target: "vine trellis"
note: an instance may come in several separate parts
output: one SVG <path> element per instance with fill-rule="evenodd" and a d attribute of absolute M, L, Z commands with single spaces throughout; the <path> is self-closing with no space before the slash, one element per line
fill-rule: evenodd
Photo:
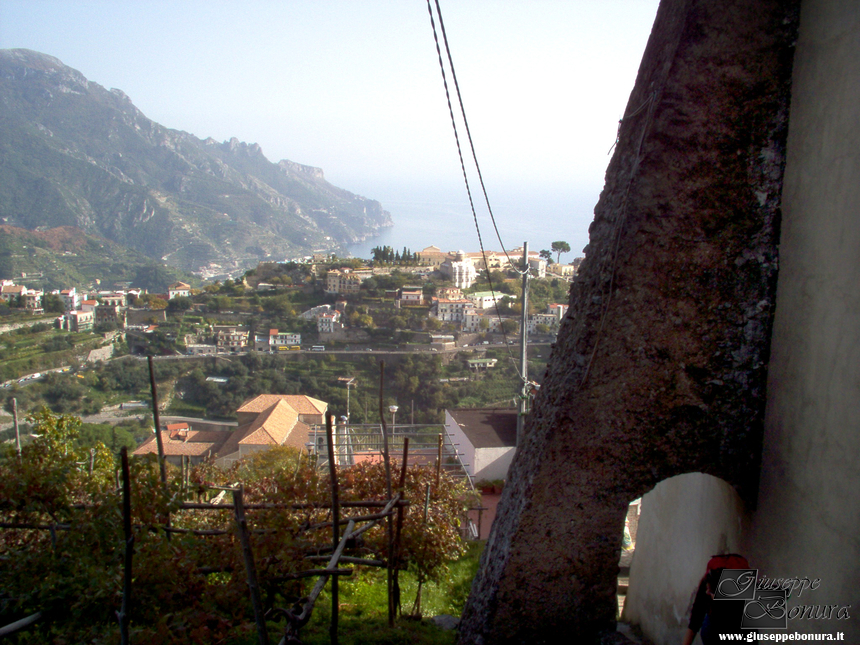
<path fill-rule="evenodd" d="M 141 519 L 146 509 L 134 507 L 133 482 L 127 448 L 122 450 L 119 470 L 106 504 L 76 503 L 65 506 L 70 515 L 61 518 L 53 513 L 36 513 L 36 520 L 14 513 L 11 521 L 0 522 L 0 529 L 18 531 L 49 531 L 53 549 L 57 549 L 57 532 L 75 531 L 81 525 L 74 518 L 77 511 L 104 512 L 110 506 L 121 512 L 123 547 L 116 552 L 122 553 L 122 582 L 121 607 L 116 613 L 122 645 L 131 643 L 135 588 L 134 550 L 141 536 L 154 533 L 191 536 L 202 539 L 215 536 L 235 535 L 240 548 L 248 596 L 253 610 L 258 643 L 268 645 L 269 637 L 266 620 L 286 620 L 280 645 L 300 642 L 300 631 L 309 621 L 320 595 L 327 583 L 331 582 L 331 642 L 337 644 L 339 595 L 338 578 L 352 574 L 352 565 L 387 569 L 388 584 L 388 621 L 391 626 L 400 608 L 399 571 L 405 568 L 402 540 L 405 512 L 410 504 L 405 498 L 410 439 L 404 438 L 398 482 L 393 481 L 387 441 L 383 445 L 383 460 L 385 464 L 385 492 L 382 499 L 341 501 L 337 460 L 329 460 L 330 500 L 325 502 L 293 503 L 247 503 L 241 482 L 225 487 L 198 485 L 197 492 L 219 489 L 218 502 L 189 501 L 189 468 L 183 463 L 181 471 L 180 501 L 156 512 L 155 521 L 134 522 L 135 510 Z M 252 536 L 277 533 L 279 529 L 249 522 L 248 513 L 279 510 L 304 512 L 304 521 L 296 531 L 302 535 L 331 528 L 331 546 L 312 546 L 313 540 L 306 540 L 302 556 L 309 563 L 323 563 L 322 567 L 288 571 L 264 580 L 270 589 L 275 585 L 308 578 L 318 578 L 311 591 L 289 606 L 264 609 Z M 220 514 L 233 511 L 229 526 L 190 528 L 181 526 L 184 510 Z M 385 520 L 387 526 L 382 557 L 364 557 L 362 535 Z M 39 611 L 0 629 L 0 637 L 27 628 L 45 617 L 45 612 Z M 242 565 L 231 566 L 199 567 L 199 575 L 230 572 L 237 576 Z M 329 454 L 333 454 L 333 416 L 326 415 L 326 431 Z M 159 482 L 152 486 L 152 491 L 163 491 L 165 501 L 170 495 L 168 488 Z M 383 437 L 387 438 L 387 427 L 381 414 Z M 440 471 L 437 461 L 435 481 L 438 487 Z M 269 593 L 271 606 L 277 594 Z M 231 503 L 225 503 L 227 493 L 232 497 Z"/>

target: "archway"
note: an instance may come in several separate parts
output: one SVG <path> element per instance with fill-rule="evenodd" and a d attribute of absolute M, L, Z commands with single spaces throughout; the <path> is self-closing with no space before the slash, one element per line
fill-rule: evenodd
<path fill-rule="evenodd" d="M 636 551 L 630 565 L 629 582 L 621 620 L 638 626 L 651 641 L 658 645 L 679 643 L 688 623 L 693 596 L 709 558 L 717 553 L 746 552 L 745 535 L 750 521 L 746 506 L 732 486 L 722 479 L 701 473 L 690 473 L 663 480 L 643 497 L 637 530 Z"/>

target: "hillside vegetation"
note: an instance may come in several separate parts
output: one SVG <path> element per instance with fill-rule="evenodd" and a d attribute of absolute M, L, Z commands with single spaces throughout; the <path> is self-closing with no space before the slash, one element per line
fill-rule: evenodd
<path fill-rule="evenodd" d="M 47 290 L 75 288 L 79 289 L 100 286 L 108 288 L 117 283 L 125 283 L 157 293 L 163 292 L 167 285 L 178 280 L 196 282 L 189 274 L 154 260 L 138 252 L 106 239 L 85 234 L 80 229 L 69 226 L 33 231 L 7 225 L 0 225 L 0 279 L 13 279 L 17 282 Z"/>

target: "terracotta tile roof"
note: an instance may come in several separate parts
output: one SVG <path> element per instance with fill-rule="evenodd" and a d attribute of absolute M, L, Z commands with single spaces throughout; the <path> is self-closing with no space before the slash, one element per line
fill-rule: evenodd
<path fill-rule="evenodd" d="M 283 445 L 291 446 L 301 450 L 305 449 L 306 445 L 310 440 L 311 426 L 299 421 L 298 420 Z"/>
<path fill-rule="evenodd" d="M 381 452 L 377 450 L 369 451 L 356 451 L 352 453 L 353 460 L 355 464 L 366 463 L 384 463 L 384 458 Z M 435 466 L 437 457 L 434 450 L 433 454 L 425 453 L 410 453 L 408 457 L 408 466 Z M 402 460 L 392 457 L 392 464 L 400 463 Z"/>
<path fill-rule="evenodd" d="M 232 432 L 227 440 L 218 452 L 217 457 L 222 457 L 233 454 L 239 451 L 239 442 L 243 436 L 242 427 Z"/>
<path fill-rule="evenodd" d="M 238 411 L 256 415 L 253 420 L 232 432 L 187 430 L 188 424 L 184 423 L 170 424 L 161 434 L 166 457 L 180 455 L 225 457 L 239 452 L 242 446 L 265 446 L 286 445 L 302 449 L 309 440 L 311 429 L 309 425 L 299 420 L 300 415 L 322 415 L 328 407 L 325 402 L 302 395 L 261 395 L 245 403 Z M 135 451 L 134 455 L 157 454 L 157 444 L 153 434 Z"/>
<path fill-rule="evenodd" d="M 315 415 L 324 414 L 328 406 L 325 402 L 303 395 L 282 395 L 262 394 L 244 403 L 237 411 L 241 413 L 245 412 L 258 413 L 263 412 L 273 406 L 279 401 L 282 400 L 289 404 L 298 414 L 305 415 Z"/>
<path fill-rule="evenodd" d="M 248 425 L 243 437 L 239 440 L 239 444 L 264 445 L 281 445 L 287 438 L 298 420 L 298 414 L 295 409 L 283 400 L 279 400 L 274 406 L 257 416 L 255 420 Z"/>
<path fill-rule="evenodd" d="M 165 456 L 205 456 L 209 453 L 215 455 L 233 433 L 222 431 L 197 431 L 192 430 L 187 433 L 185 441 L 176 434 L 172 439 L 168 432 L 162 431 L 161 434 Z M 133 455 L 157 454 L 157 442 L 154 434 L 149 437 L 134 451 Z"/>

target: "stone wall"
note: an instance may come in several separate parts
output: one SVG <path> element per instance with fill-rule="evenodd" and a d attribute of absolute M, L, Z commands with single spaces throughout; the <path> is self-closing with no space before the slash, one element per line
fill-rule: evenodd
<path fill-rule="evenodd" d="M 720 486 L 702 487 L 664 482 L 645 497 L 642 520 L 648 537 L 637 544 L 624 617 L 639 624 L 647 636 L 657 645 L 675 645 L 688 620 L 687 597 L 709 554 L 720 550 L 719 534 L 737 534 L 740 524 L 739 547 L 729 543 L 727 548 L 742 551 L 761 575 L 771 578 L 807 577 L 820 580 L 818 589 L 788 598 L 788 633 L 842 635 L 842 642 L 860 643 L 860 610 L 857 606 L 857 583 L 860 578 L 860 487 L 860 468 L 856 458 L 860 451 L 860 307 L 860 163 L 860 84 L 860 5 L 846 0 L 803 0 L 792 84 L 792 99 L 783 196 L 779 278 L 768 375 L 768 396 L 757 508 L 740 522 L 732 513 L 722 513 Z M 830 617 L 812 620 L 798 617 L 805 606 Z M 671 585 L 660 582 L 660 574 L 672 578 Z"/>
<path fill-rule="evenodd" d="M 708 473 L 729 482 L 749 506 L 755 505 L 765 404 L 766 369 L 775 295 L 780 200 L 797 4 L 772 0 L 664 0 L 660 6 L 591 227 L 586 257 L 571 290 L 570 306 L 503 493 L 498 515 L 461 622 L 460 644 L 555 643 L 560 632 L 576 643 L 594 642 L 615 627 L 617 566 L 627 505 L 666 478 L 690 472 Z"/>

